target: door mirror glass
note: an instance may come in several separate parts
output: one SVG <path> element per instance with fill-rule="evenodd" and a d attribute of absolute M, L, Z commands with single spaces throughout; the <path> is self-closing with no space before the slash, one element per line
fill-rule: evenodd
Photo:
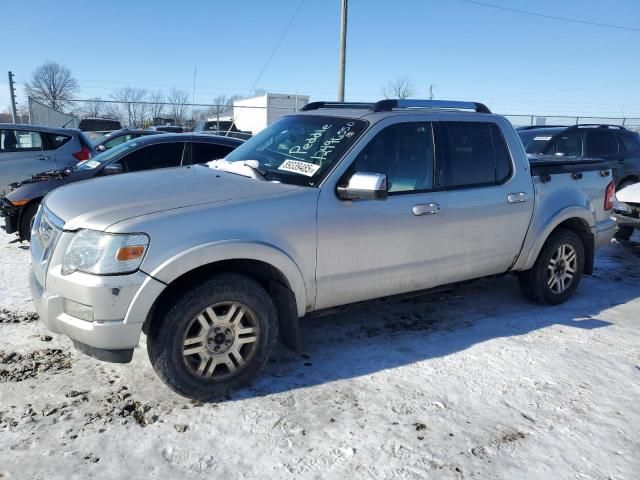
<path fill-rule="evenodd" d="M 108 175 L 119 174 L 124 172 L 124 170 L 123 166 L 119 162 L 115 162 L 104 167 L 103 172 L 102 170 L 102 175 Z"/>
<path fill-rule="evenodd" d="M 346 186 L 337 186 L 337 193 L 338 197 L 343 200 L 385 200 L 388 194 L 387 185 L 387 179 L 386 174 L 361 172 L 357 172 L 350 177 Z"/>

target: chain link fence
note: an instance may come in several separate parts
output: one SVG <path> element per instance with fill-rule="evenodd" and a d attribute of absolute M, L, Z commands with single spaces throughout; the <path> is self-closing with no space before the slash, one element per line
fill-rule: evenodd
<path fill-rule="evenodd" d="M 201 131 L 238 136 L 246 136 L 256 133 L 283 115 L 296 112 L 310 100 L 307 96 L 281 95 L 270 98 L 267 93 L 265 102 L 249 99 L 237 100 L 233 103 L 219 104 L 182 103 L 142 101 L 90 100 L 72 100 L 68 102 L 67 113 L 58 112 L 44 105 L 40 99 L 29 98 L 29 104 L 31 123 L 45 126 L 77 128 L 81 118 L 100 118 L 118 120 L 123 127 L 136 128 L 146 128 L 172 125 L 181 127 L 186 131 Z M 610 124 L 623 126 L 631 130 L 640 132 L 640 118 L 615 117 L 502 114 L 516 127 L 527 126 L 568 126 L 578 124 Z"/>
<path fill-rule="evenodd" d="M 39 125 L 60 128 L 78 128 L 80 119 L 75 116 L 58 111 L 33 98 L 29 97 L 28 101 L 29 115 L 29 123 L 32 125 Z"/>

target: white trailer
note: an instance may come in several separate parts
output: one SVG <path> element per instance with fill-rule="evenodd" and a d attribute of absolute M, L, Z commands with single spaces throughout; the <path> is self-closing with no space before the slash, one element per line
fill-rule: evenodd
<path fill-rule="evenodd" d="M 269 125 L 279 118 L 287 114 L 293 113 L 297 111 L 309 102 L 309 96 L 293 94 L 285 94 L 267 93 L 262 95 L 233 101 L 233 111 L 236 125 L 239 130 L 246 131 L 250 131 L 255 134 Z"/>

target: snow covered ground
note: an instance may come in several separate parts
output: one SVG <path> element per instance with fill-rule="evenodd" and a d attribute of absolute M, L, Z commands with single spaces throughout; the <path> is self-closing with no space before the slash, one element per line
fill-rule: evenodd
<path fill-rule="evenodd" d="M 306 321 L 303 328 L 307 352 L 301 358 L 282 348 L 253 387 L 235 394 L 223 402 L 203 405 L 176 396 L 159 381 L 149 365 L 143 341 L 128 366 L 101 363 L 74 351 L 68 338 L 52 336 L 32 317 L 27 286 L 28 251 L 0 232 L 0 479 L 100 478 L 189 478 L 510 479 L 640 479 L 640 243 L 613 244 L 598 252 L 595 276 L 585 278 L 575 298 L 560 307 L 541 307 L 525 302 L 513 277 L 481 282 L 439 294 L 383 304 Z"/>

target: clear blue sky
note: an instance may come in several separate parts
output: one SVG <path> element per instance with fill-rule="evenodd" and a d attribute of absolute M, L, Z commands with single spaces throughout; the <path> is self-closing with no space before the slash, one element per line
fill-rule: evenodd
<path fill-rule="evenodd" d="M 373 100 L 381 98 L 381 87 L 391 79 L 407 76 L 418 88 L 417 98 L 427 98 L 429 85 L 434 83 L 436 98 L 481 100 L 499 113 L 622 115 L 640 117 L 640 32 L 595 26 L 524 15 L 452 0 L 349 0 L 346 100 Z M 80 97 L 108 97 L 113 89 L 128 85 L 154 90 L 175 87 L 187 90 L 191 96 L 194 66 L 197 66 L 196 102 L 209 103 L 218 94 L 248 94 L 301 0 L 191 1 L 111 1 L 105 2 L 29 0 L 29 9 L 19 1 L 3 1 L 0 44 L 5 46 L 0 57 L 0 110 L 7 104 L 6 70 L 13 70 L 19 83 L 27 79 L 35 67 L 49 59 L 68 66 L 81 85 Z M 336 98 L 340 0 L 305 0 L 256 87 L 278 92 L 308 94 L 315 100 Z M 490 4 L 586 21 L 640 28 L 640 0 L 485 0 Z"/>

